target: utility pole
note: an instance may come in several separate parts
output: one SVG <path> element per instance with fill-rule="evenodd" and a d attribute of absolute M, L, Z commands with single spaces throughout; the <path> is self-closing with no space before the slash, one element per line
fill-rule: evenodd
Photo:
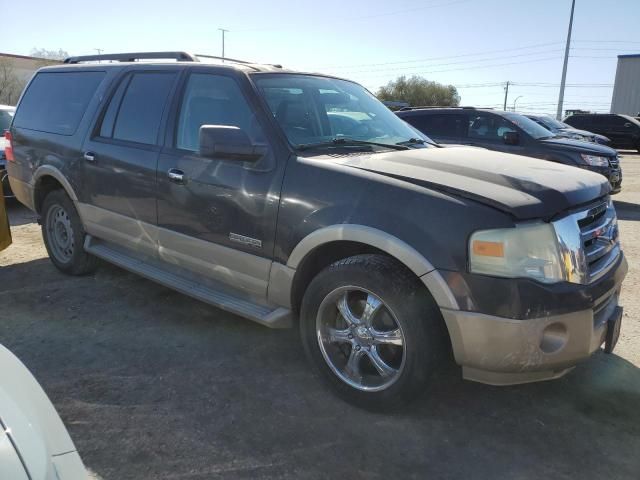
<path fill-rule="evenodd" d="M 217 29 L 220 31 L 221 31 L 222 37 L 222 55 L 221 55 L 223 59 L 222 61 L 224 64 L 225 52 L 225 33 L 229 32 L 229 30 L 221 28 Z"/>
<path fill-rule="evenodd" d="M 101 55 L 104 50 L 105 49 L 95 48 L 93 49 L 96 50 L 99 56 L 100 55 Z"/>
<path fill-rule="evenodd" d="M 573 19 L 574 18 L 575 0 L 572 0 L 572 4 L 569 24 L 566 44 L 564 60 L 561 83 L 557 111 L 557 119 L 560 120 L 562 119 L 563 104 L 567 70 L 571 39 Z"/>
<path fill-rule="evenodd" d="M 504 88 L 505 90 L 504 105 L 503 109 L 505 112 L 507 107 L 508 93 L 510 83 L 510 81 L 507 81 L 505 86 Z"/>

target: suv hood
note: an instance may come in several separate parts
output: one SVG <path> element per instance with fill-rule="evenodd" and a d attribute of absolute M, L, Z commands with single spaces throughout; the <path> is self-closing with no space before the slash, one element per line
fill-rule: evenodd
<path fill-rule="evenodd" d="M 617 152 L 612 148 L 602 145 L 573 139 L 554 137 L 556 138 L 541 139 L 539 142 L 559 150 L 563 150 L 578 153 L 585 153 L 611 157 L 617 156 Z"/>
<path fill-rule="evenodd" d="M 521 220 L 542 218 L 548 219 L 559 213 L 577 205 L 586 203 L 607 194 L 610 190 L 608 181 L 602 175 L 581 169 L 547 161 L 471 147 L 454 148 L 428 148 L 384 153 L 353 155 L 339 158 L 324 156 L 315 158 L 379 174 L 431 189 L 445 192 L 471 199 L 504 211 Z"/>
<path fill-rule="evenodd" d="M 592 132 L 587 131 L 573 128 L 570 128 L 566 128 L 557 129 L 559 133 L 578 134 L 580 135 L 592 137 L 596 135 Z"/>

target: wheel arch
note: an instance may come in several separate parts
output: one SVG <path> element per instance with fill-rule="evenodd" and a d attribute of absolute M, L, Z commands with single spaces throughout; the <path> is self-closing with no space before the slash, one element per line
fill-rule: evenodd
<path fill-rule="evenodd" d="M 270 281 L 270 296 L 277 297 L 281 303 L 284 299 L 294 310 L 298 311 L 302 296 L 312 278 L 321 270 L 335 261 L 352 255 L 364 253 L 380 253 L 390 256 L 403 265 L 419 278 L 440 307 L 458 309 L 457 302 L 445 281 L 430 261 L 419 252 L 402 240 L 386 232 L 371 227 L 354 224 L 341 224 L 321 228 L 304 237 L 296 246 L 287 260 L 287 264 L 273 271 L 272 280 L 278 281 Z M 273 291 L 271 285 L 278 285 Z"/>
<path fill-rule="evenodd" d="M 48 193 L 55 189 L 63 189 L 75 204 L 78 202 L 78 198 L 72 186 L 68 180 L 59 169 L 50 165 L 39 166 L 34 175 L 33 204 L 37 213 L 40 213 L 43 200 Z"/>

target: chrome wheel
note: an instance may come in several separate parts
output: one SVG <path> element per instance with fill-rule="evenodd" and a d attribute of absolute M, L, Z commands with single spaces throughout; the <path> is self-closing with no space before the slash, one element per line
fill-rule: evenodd
<path fill-rule="evenodd" d="M 59 262 L 66 263 L 71 261 L 74 251 L 74 239 L 73 230 L 70 217 L 64 208 L 59 205 L 54 205 L 47 211 L 46 222 L 46 227 L 48 235 L 49 245 L 51 252 Z"/>
<path fill-rule="evenodd" d="M 316 319 L 316 333 L 321 352 L 332 371 L 342 380 L 356 389 L 367 391 L 377 391 L 386 389 L 399 378 L 405 363 L 405 338 L 402 328 L 393 312 L 381 299 L 371 292 L 355 286 L 337 288 L 327 295 L 320 305 Z"/>

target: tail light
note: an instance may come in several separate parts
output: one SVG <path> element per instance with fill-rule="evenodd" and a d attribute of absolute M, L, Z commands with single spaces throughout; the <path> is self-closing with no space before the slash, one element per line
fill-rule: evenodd
<path fill-rule="evenodd" d="M 4 135 L 4 136 L 8 143 L 4 151 L 7 161 L 15 161 L 15 158 L 13 153 L 12 136 L 11 132 L 10 131 L 6 131 Z"/>

